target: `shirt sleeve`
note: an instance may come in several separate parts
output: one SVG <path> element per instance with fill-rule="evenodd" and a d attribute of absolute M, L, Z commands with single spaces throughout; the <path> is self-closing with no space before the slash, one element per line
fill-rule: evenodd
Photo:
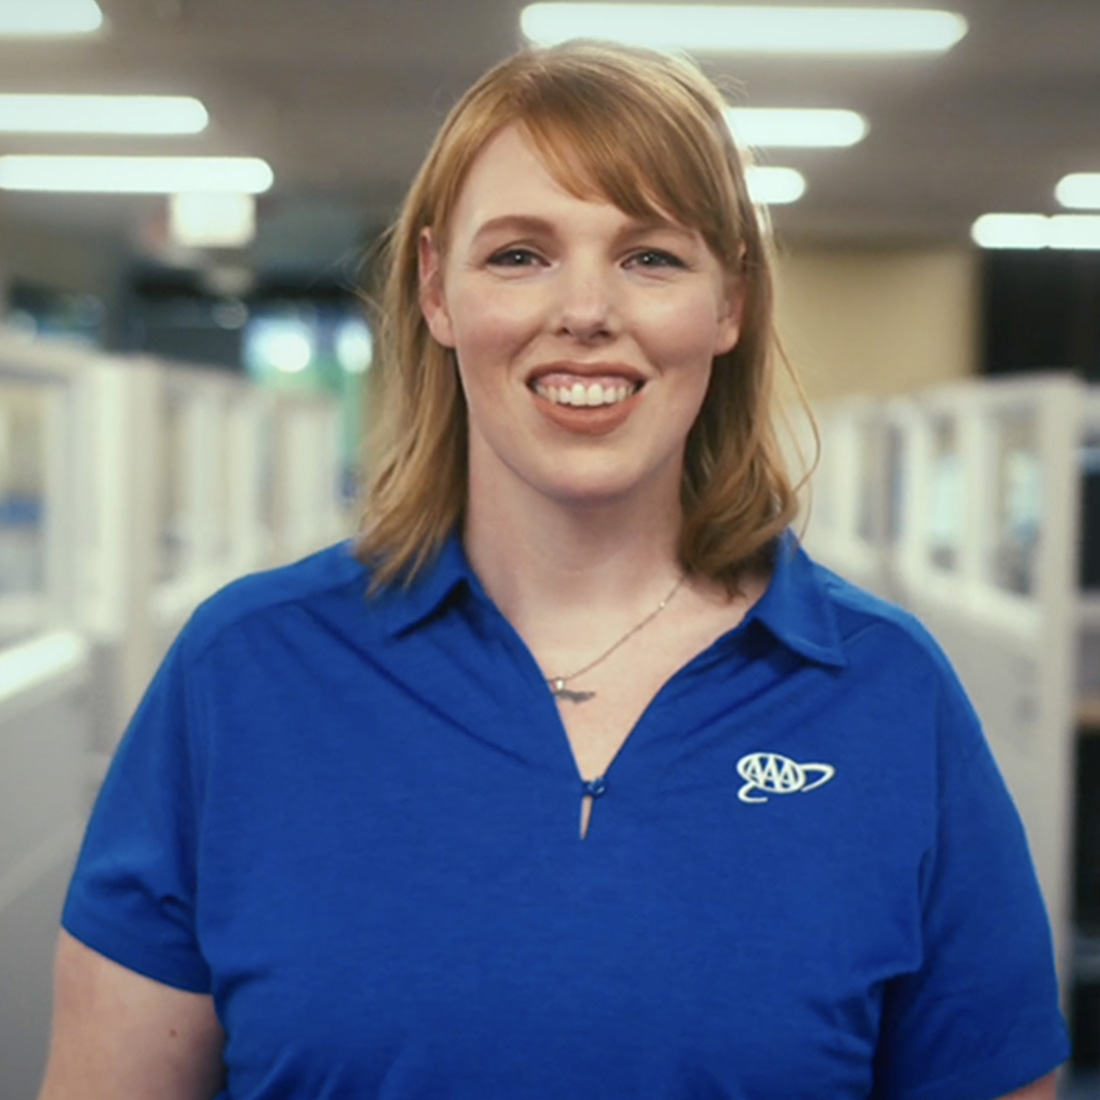
<path fill-rule="evenodd" d="M 162 983 L 193 992 L 209 992 L 211 978 L 195 932 L 196 844 L 198 821 L 195 739 L 186 673 L 184 635 L 180 636 L 155 676 L 116 752 L 91 817 L 62 914 L 62 927 L 86 945 L 122 965 Z"/>
<path fill-rule="evenodd" d="M 886 992 L 881 1036 L 876 1062 L 876 1100 L 994 1100 L 1045 1076 L 1069 1057 L 1069 1042 L 1060 1010 L 1049 923 L 1022 825 L 972 708 L 950 671 L 938 706 L 939 788 L 936 836 L 921 871 L 923 965 L 891 983 Z"/>

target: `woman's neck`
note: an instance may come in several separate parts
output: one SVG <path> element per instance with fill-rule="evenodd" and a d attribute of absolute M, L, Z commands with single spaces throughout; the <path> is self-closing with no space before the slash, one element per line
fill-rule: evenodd
<path fill-rule="evenodd" d="M 467 556 L 489 595 L 522 634 L 525 624 L 553 620 L 591 619 L 592 613 L 628 614 L 663 597 L 681 571 L 678 554 L 681 517 L 678 494 L 663 494 L 672 499 L 628 499 L 592 504 L 561 503 L 536 495 L 517 494 L 518 499 L 505 499 L 500 493 L 479 493 L 472 484 L 464 534 Z"/>

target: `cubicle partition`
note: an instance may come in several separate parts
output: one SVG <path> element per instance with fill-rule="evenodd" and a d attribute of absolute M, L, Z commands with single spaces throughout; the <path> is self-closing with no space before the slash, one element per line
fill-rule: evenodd
<path fill-rule="evenodd" d="M 173 636 L 199 601 L 238 575 L 291 560 L 349 533 L 340 493 L 339 413 L 335 401 L 312 395 L 269 393 L 225 372 L 0 338 L 0 1098 L 33 1100 L 45 1060 L 51 999 L 51 960 L 63 894 L 95 791 L 122 729 Z"/>
<path fill-rule="evenodd" d="M 841 399 L 814 411 L 821 439 L 817 465 L 804 495 L 808 513 L 807 539 L 821 561 L 842 563 L 845 576 L 866 589 L 892 599 L 889 528 L 895 488 L 892 482 L 897 466 L 888 459 L 892 436 L 882 401 L 858 396 Z M 813 455 L 813 441 L 806 430 L 800 443 L 801 451 Z"/>
<path fill-rule="evenodd" d="M 1074 848 L 1082 812 L 1100 801 L 1100 790 L 1081 789 L 1076 767 L 1080 739 L 1100 732 L 1086 720 L 1100 691 L 1100 633 L 1097 594 L 1082 587 L 1087 463 L 1091 438 L 1100 444 L 1100 394 L 1069 375 L 959 383 L 892 400 L 837 403 L 820 411 L 823 442 L 822 489 L 828 499 L 849 499 L 847 508 L 815 510 L 806 539 L 808 548 L 830 566 L 914 611 L 942 644 L 968 690 L 1023 819 L 1050 914 L 1067 1003 L 1080 983 L 1095 981 L 1096 929 L 1078 904 L 1084 853 Z M 853 436 L 871 442 L 853 447 Z"/>
<path fill-rule="evenodd" d="M 35 347 L 0 345 L 0 1068 L 0 1096 L 31 1097 L 44 1060 L 50 1005 L 50 974 L 58 911 L 82 830 L 87 805 L 83 755 L 91 726 L 85 706 L 91 682 L 90 646 L 76 622 L 77 545 L 81 487 L 80 440 L 82 357 L 74 354 L 50 355 Z"/>
<path fill-rule="evenodd" d="M 225 583 L 249 571 L 295 560 L 350 533 L 341 495 L 340 412 L 335 401 L 312 394 L 260 391 L 238 379 L 201 368 L 175 368 L 164 377 L 155 417 L 163 426 L 159 454 L 148 455 L 157 490 L 145 518 L 156 530 L 144 532 L 143 544 L 156 548 L 151 596 L 150 641 L 140 679 L 146 683 L 193 608 Z"/>
<path fill-rule="evenodd" d="M 992 747 L 1024 819 L 1052 921 L 1063 974 L 1072 974 L 1073 768 L 1076 728 L 1078 484 L 1077 451 L 1082 434 L 1082 385 L 1068 379 L 1053 381 L 974 385 L 929 395 L 921 400 L 908 437 L 914 456 L 908 467 L 909 494 L 896 554 L 898 592 L 902 602 L 923 619 L 947 650 L 982 717 Z"/>

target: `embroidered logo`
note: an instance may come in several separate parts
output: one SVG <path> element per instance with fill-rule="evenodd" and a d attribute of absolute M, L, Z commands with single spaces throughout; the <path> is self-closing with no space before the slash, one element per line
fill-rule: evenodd
<path fill-rule="evenodd" d="M 745 755 L 738 761 L 737 770 L 746 783 L 738 792 L 738 797 L 743 803 L 767 803 L 769 795 L 812 791 L 834 778 L 835 769 L 832 765 L 821 763 L 800 764 L 780 754 L 764 752 Z M 760 797 L 753 797 L 754 792 L 759 792 Z"/>

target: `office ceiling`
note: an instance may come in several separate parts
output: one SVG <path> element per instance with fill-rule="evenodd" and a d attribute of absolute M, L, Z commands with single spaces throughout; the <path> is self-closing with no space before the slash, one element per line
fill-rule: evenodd
<path fill-rule="evenodd" d="M 96 39 L 0 43 L 0 91 L 169 93 L 198 95 L 213 120 L 206 134 L 178 139 L 52 138 L 0 135 L 0 152 L 127 152 L 259 155 L 272 163 L 277 186 L 260 201 L 261 234 L 246 259 L 263 271 L 314 272 L 342 263 L 389 217 L 449 105 L 481 72 L 519 46 L 519 0 L 99 0 L 109 24 Z M 966 15 L 971 30 L 958 46 L 943 56 L 836 60 L 699 56 L 712 76 L 740 81 L 748 106 L 844 106 L 866 114 L 872 129 L 863 143 L 847 150 L 769 150 L 763 162 L 797 167 L 809 181 L 801 202 L 772 211 L 777 230 L 793 247 L 803 242 L 966 241 L 972 219 L 987 211 L 1056 212 L 1053 185 L 1068 171 L 1100 170 L 1100 0 L 929 0 Z M 0 219 L 49 224 L 66 234 L 123 239 L 138 250 L 156 254 L 162 233 L 162 199 L 0 194 Z"/>

